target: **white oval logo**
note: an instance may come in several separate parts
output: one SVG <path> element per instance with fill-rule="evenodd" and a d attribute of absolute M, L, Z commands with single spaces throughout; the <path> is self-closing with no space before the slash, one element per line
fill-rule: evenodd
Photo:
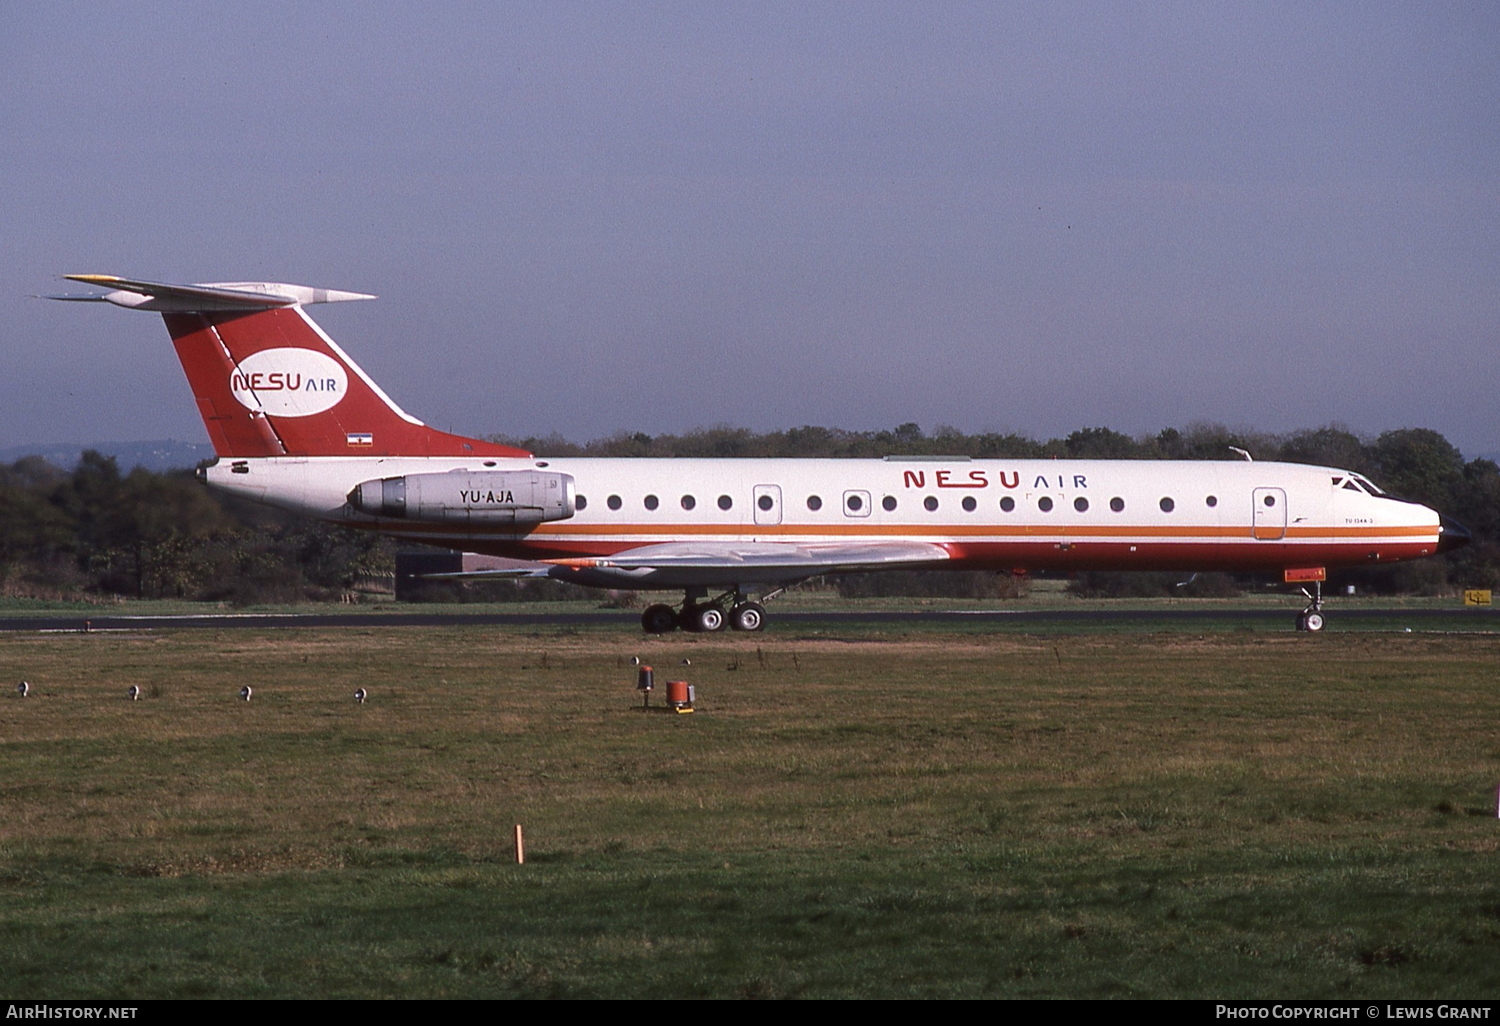
<path fill-rule="evenodd" d="M 231 374 L 230 387 L 235 399 L 248 409 L 277 417 L 304 417 L 327 411 L 341 401 L 347 390 L 347 374 L 342 365 L 327 355 L 311 350 L 296 348 L 275 348 L 258 352 L 244 359 Z"/>

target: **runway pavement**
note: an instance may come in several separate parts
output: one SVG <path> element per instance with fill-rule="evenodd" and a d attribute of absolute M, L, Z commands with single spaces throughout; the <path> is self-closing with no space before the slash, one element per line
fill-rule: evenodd
<path fill-rule="evenodd" d="M 169 629 L 260 629 L 281 627 L 374 628 L 385 626 L 505 626 L 540 627 L 626 625 L 639 623 L 639 613 L 611 610 L 547 613 L 381 611 L 354 613 L 215 613 L 168 615 L 77 615 L 0 617 L 0 632 L 76 632 Z M 1250 621 L 1291 629 L 1297 610 L 1290 605 L 1283 609 L 1218 607 L 1204 608 L 971 610 L 913 611 L 771 611 L 768 628 L 774 632 L 778 625 L 807 629 L 816 625 L 901 624 L 949 625 L 966 629 L 985 622 L 1001 625 L 1095 624 L 1112 621 L 1145 625 L 1153 622 L 1168 627 L 1231 621 Z M 1332 631 L 1344 622 L 1369 630 L 1381 621 L 1424 629 L 1440 626 L 1478 631 L 1500 630 L 1500 608 L 1375 608 L 1341 609 L 1324 607 Z"/>

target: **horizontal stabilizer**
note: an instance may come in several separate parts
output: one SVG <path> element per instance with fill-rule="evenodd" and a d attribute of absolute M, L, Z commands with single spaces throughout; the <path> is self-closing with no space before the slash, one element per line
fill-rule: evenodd
<path fill-rule="evenodd" d="M 63 295 L 46 297 L 64 301 L 104 301 L 126 308 L 160 312 L 193 313 L 218 312 L 249 312 L 271 308 L 368 299 L 375 299 L 374 295 L 273 282 L 230 282 L 181 285 L 128 279 L 110 275 L 65 275 L 66 279 L 109 289 L 106 293 L 96 296 Z"/>

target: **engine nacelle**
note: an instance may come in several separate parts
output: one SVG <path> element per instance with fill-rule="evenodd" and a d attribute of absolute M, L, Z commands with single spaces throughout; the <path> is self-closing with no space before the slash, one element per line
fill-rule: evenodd
<path fill-rule="evenodd" d="M 531 470 L 415 474 L 361 482 L 347 496 L 353 509 L 375 516 L 416 521 L 448 522 L 465 521 L 486 524 L 530 524 L 569 518 L 575 513 L 575 484 L 571 475 Z"/>

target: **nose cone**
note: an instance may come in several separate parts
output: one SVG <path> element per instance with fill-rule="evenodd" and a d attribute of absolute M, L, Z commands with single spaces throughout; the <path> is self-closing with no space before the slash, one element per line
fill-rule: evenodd
<path fill-rule="evenodd" d="M 1437 545 L 1437 551 L 1441 553 L 1451 551 L 1469 544 L 1472 537 L 1470 531 L 1458 522 L 1440 514 L 1440 535 Z"/>

